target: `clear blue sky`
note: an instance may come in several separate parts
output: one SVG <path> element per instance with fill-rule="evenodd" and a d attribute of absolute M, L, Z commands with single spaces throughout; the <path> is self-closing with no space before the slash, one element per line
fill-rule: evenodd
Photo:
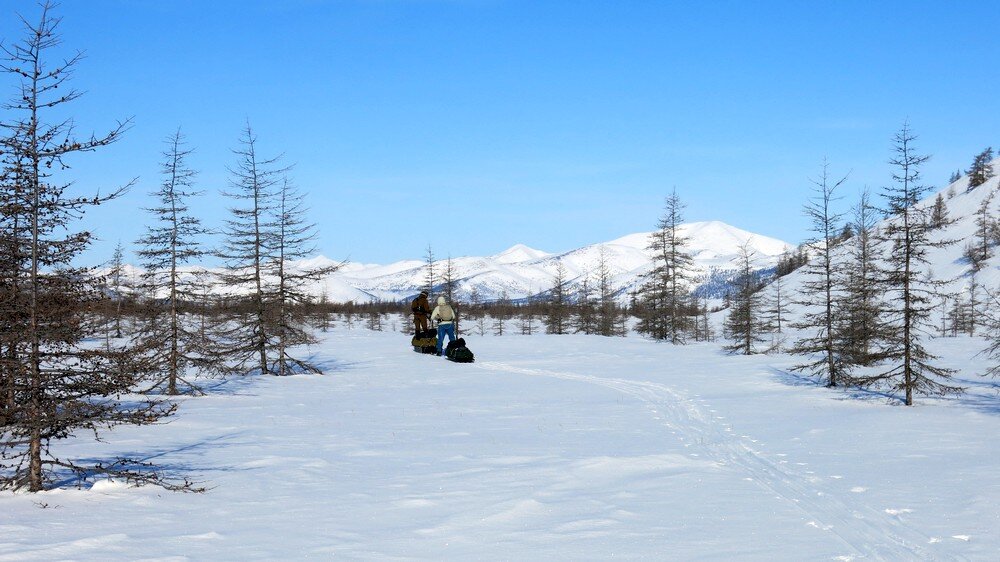
<path fill-rule="evenodd" d="M 438 256 L 487 255 L 520 242 L 552 253 L 655 228 L 664 196 L 674 187 L 687 205 L 687 221 L 717 220 L 797 244 L 809 235 L 801 207 L 825 156 L 833 174 L 852 173 L 843 193 L 851 199 L 866 184 L 876 188 L 889 181 L 889 141 L 906 118 L 920 138 L 919 149 L 934 156 L 925 167 L 927 183 L 939 186 L 987 145 L 1000 146 L 997 58 L 1000 54 L 1000 13 L 995 2 L 727 2 L 484 0 L 240 0 L 65 0 L 59 8 L 65 49 L 86 51 L 73 83 L 88 94 L 72 108 L 80 132 L 100 131 L 121 118 L 134 117 L 135 125 L 119 145 L 75 160 L 71 176 L 82 190 L 140 179 L 129 197 L 92 212 L 87 220 L 102 239 L 88 255 L 90 264 L 106 260 L 118 240 L 131 247 L 148 219 L 141 210 L 157 183 L 162 139 L 181 126 L 196 153 L 191 162 L 200 172 L 199 186 L 210 193 L 198 202 L 198 213 L 209 226 L 220 226 L 228 202 L 219 196 L 242 126 L 249 118 L 264 154 L 284 154 L 297 184 L 309 194 L 310 218 L 320 226 L 319 251 L 332 258 L 381 263 L 422 256 L 429 243 Z M 35 20 L 37 4 L 17 0 L 0 4 L 0 36 L 8 43 L 21 36 L 15 11 Z"/>

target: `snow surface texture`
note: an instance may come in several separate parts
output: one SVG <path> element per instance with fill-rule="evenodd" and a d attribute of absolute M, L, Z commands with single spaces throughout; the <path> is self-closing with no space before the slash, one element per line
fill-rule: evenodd
<path fill-rule="evenodd" d="M 182 494 L 103 481 L 86 490 L 63 489 L 36 494 L 0 493 L 0 560 L 537 559 L 770 560 L 995 560 L 1000 548 L 1000 405 L 997 382 L 974 375 L 985 367 L 980 338 L 935 339 L 933 348 L 962 371 L 971 392 L 961 398 L 920 400 L 915 408 L 889 406 L 884 396 L 831 390 L 785 370 L 798 359 L 786 356 L 728 356 L 715 344 L 667 345 L 635 337 L 545 336 L 467 337 L 478 362 L 460 365 L 410 351 L 407 335 L 338 328 L 313 350 L 328 369 L 328 376 L 262 377 L 231 381 L 205 397 L 183 399 L 177 418 L 164 426 L 115 429 L 102 444 L 85 437 L 58 447 L 62 455 L 92 458 L 136 454 L 212 487 L 206 494 Z"/>

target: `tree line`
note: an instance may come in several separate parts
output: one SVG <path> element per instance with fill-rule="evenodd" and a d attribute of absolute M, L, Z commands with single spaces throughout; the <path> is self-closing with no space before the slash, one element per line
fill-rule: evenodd
<path fill-rule="evenodd" d="M 136 182 L 83 194 L 69 175 L 71 162 L 119 141 L 131 126 L 131 120 L 122 120 L 102 133 L 78 138 L 68 114 L 80 94 L 69 80 L 82 55 L 60 57 L 59 23 L 51 3 L 44 3 L 38 21 L 23 19 L 23 39 L 4 47 L 0 70 L 17 88 L 0 115 L 0 353 L 0 487 L 40 491 L 57 480 L 83 482 L 96 477 L 115 477 L 138 483 L 152 483 L 176 490 L 201 490 L 185 478 L 172 478 L 141 458 L 117 458 L 86 462 L 60 457 L 56 443 L 84 430 L 99 434 L 117 425 L 155 425 L 177 410 L 169 395 L 203 393 L 193 378 L 197 374 L 218 376 L 320 372 L 322 368 L 293 350 L 315 341 L 305 318 L 306 285 L 337 267 L 291 268 L 289 263 L 314 254 L 315 227 L 304 219 L 304 194 L 295 188 L 288 166 L 278 157 L 265 156 L 249 123 L 242 130 L 229 171 L 230 214 L 222 230 L 224 244 L 215 249 L 205 246 L 210 230 L 191 212 L 192 202 L 203 193 L 187 160 L 192 152 L 179 129 L 167 137 L 161 159 L 161 183 L 153 196 L 146 233 L 136 242 L 143 275 L 133 283 L 126 274 L 121 244 L 105 272 L 75 264 L 94 238 L 79 222 L 90 207 L 113 203 L 132 188 Z M 219 273 L 182 274 L 182 268 L 209 255 L 218 256 L 224 264 Z M 216 295 L 219 285 L 231 289 L 230 294 Z"/>

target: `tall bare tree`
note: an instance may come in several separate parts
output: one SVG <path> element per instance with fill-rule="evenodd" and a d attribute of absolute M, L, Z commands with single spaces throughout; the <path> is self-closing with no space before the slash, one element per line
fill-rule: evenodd
<path fill-rule="evenodd" d="M 196 279 L 190 275 L 182 275 L 182 267 L 198 261 L 208 253 L 204 246 L 205 237 L 211 233 L 190 210 L 189 200 L 204 193 L 195 188 L 196 171 L 190 168 L 187 162 L 192 152 L 187 145 L 179 128 L 165 140 L 166 147 L 162 153 L 160 186 L 152 195 L 157 203 L 145 210 L 151 215 L 152 224 L 147 225 L 145 234 L 137 241 L 139 257 L 145 270 L 143 276 L 144 293 L 148 296 L 143 308 L 145 319 L 137 338 L 154 367 L 149 391 L 165 385 L 166 395 L 179 394 L 179 383 L 190 393 L 200 392 L 197 386 L 185 378 L 188 367 L 212 374 L 223 372 L 211 334 L 192 319 L 186 321 L 184 307 L 193 305 L 199 298 Z"/>
<path fill-rule="evenodd" d="M 275 335 L 275 356 L 271 364 L 271 372 L 280 376 L 302 372 L 320 373 L 322 369 L 307 360 L 293 356 L 290 347 L 315 343 L 316 339 L 310 332 L 306 318 L 307 306 L 313 298 L 307 287 L 339 269 L 340 265 L 313 265 L 305 263 L 305 259 L 315 255 L 316 249 L 314 242 L 316 237 L 315 225 L 306 221 L 304 197 L 285 177 L 277 196 L 276 217 L 270 225 L 266 238 L 274 259 L 265 263 L 265 270 L 270 280 L 265 286 L 269 295 L 267 299 L 273 310 L 269 317 L 272 323 L 268 331 Z"/>
<path fill-rule="evenodd" d="M 223 335 L 226 342 L 226 354 L 230 359 L 234 368 L 243 373 L 269 373 L 268 350 L 271 340 L 265 275 L 267 264 L 274 256 L 268 244 L 268 224 L 276 208 L 277 191 L 289 168 L 279 165 L 280 157 L 263 158 L 258 152 L 257 137 L 248 122 L 239 141 L 239 147 L 233 151 L 238 162 L 230 169 L 230 189 L 223 193 L 235 203 L 229 210 L 231 216 L 225 221 L 225 241 L 219 253 L 226 266 L 220 277 L 222 285 L 245 293 L 243 304 Z"/>
<path fill-rule="evenodd" d="M 837 199 L 835 192 L 846 181 L 847 176 L 835 180 L 829 176 L 829 163 L 824 159 L 819 178 L 811 181 L 813 185 L 813 195 L 804 207 L 804 213 L 811 221 L 811 229 L 815 236 L 812 241 L 815 255 L 806 265 L 806 279 L 802 285 L 801 299 L 796 303 L 803 307 L 804 312 L 794 327 L 815 332 L 812 336 L 805 337 L 796 342 L 793 352 L 815 358 L 795 368 L 809 371 L 825 379 L 828 387 L 839 386 L 839 354 L 835 344 L 834 322 L 835 302 L 835 283 L 839 275 L 838 266 L 833 254 L 833 248 L 839 241 L 839 229 L 843 214 L 835 211 L 832 206 Z"/>
<path fill-rule="evenodd" d="M 916 139 L 907 122 L 893 138 L 893 154 L 889 162 L 893 169 L 893 183 L 883 189 L 886 215 L 889 219 L 880 233 L 889 247 L 881 277 L 881 288 L 886 302 L 890 305 L 885 314 L 888 331 L 881 356 L 890 364 L 888 370 L 858 378 L 860 384 L 881 386 L 903 393 L 906 406 L 912 405 L 916 394 L 944 394 L 960 392 L 961 388 L 947 383 L 955 371 L 934 364 L 936 357 L 926 349 L 922 340 L 931 332 L 930 317 L 941 284 L 929 278 L 927 253 L 930 249 L 947 245 L 950 241 L 932 240 L 933 225 L 928 216 L 931 210 L 917 205 L 929 188 L 922 183 L 920 168 L 930 157 L 918 154 L 914 144 Z"/>
<path fill-rule="evenodd" d="M 127 348 L 109 350 L 85 345 L 85 339 L 99 335 L 100 324 L 87 312 L 103 298 L 90 271 L 71 265 L 76 257 L 90 245 L 91 232 L 76 230 L 76 221 L 91 207 L 120 197 L 130 186 L 115 188 L 103 194 L 79 194 L 64 174 L 72 157 L 100 149 L 118 140 L 130 124 L 124 120 L 104 134 L 78 138 L 66 106 L 82 95 L 67 82 L 83 55 L 77 53 L 51 66 L 48 61 L 61 42 L 58 32 L 60 19 L 51 14 L 52 4 L 44 3 L 37 24 L 21 18 L 25 32 L 22 41 L 3 47 L 2 71 L 19 82 L 17 93 L 6 107 L 2 142 L 7 164 L 14 166 L 14 199 L 7 210 L 18 214 L 18 228 L 7 232 L 19 252 L 23 249 L 23 264 L 10 271 L 16 278 L 15 318 L 24 320 L 17 341 L 9 341 L 4 365 L 13 383 L 14 404 L 0 433 L 0 486 L 40 491 L 53 481 L 54 473 L 67 470 L 82 479 L 104 474 L 171 486 L 143 462 L 119 458 L 107 462 L 85 463 L 56 456 L 52 444 L 83 430 L 95 432 L 118 424 L 150 424 L 174 411 L 172 405 L 157 400 L 122 398 L 134 388 L 142 369 Z"/>

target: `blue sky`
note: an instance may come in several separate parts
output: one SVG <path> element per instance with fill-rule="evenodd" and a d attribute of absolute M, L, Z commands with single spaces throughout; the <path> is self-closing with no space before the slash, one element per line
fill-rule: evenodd
<path fill-rule="evenodd" d="M 88 93 L 71 108 L 79 132 L 101 131 L 119 119 L 134 117 L 135 125 L 118 145 L 77 159 L 68 173 L 81 191 L 140 179 L 128 197 L 91 212 L 84 223 L 101 237 L 87 257 L 91 264 L 108 259 L 118 239 L 129 248 L 143 231 L 148 194 L 157 186 L 163 139 L 180 126 L 196 152 L 191 162 L 207 195 L 197 201 L 198 215 L 210 226 L 221 226 L 228 202 L 221 197 L 242 126 L 249 119 L 265 155 L 283 154 L 297 185 L 308 194 L 311 220 L 319 226 L 318 251 L 332 258 L 377 263 L 422 258 L 429 243 L 437 256 L 489 255 L 520 242 L 552 253 L 655 228 L 664 198 L 674 187 L 686 205 L 687 221 L 717 220 L 796 244 L 809 236 L 801 209 L 825 156 L 834 175 L 851 174 L 844 191 L 846 207 L 865 184 L 875 189 L 888 183 L 890 138 L 907 118 L 919 137 L 918 148 L 933 157 L 924 169 L 927 182 L 938 187 L 987 145 L 1000 146 L 1000 113 L 997 108 L 1000 13 L 994 2 L 696 2 L 441 0 L 244 1 L 66 0 L 55 12 L 63 18 L 64 51 L 85 50 L 73 84 Z M 16 11 L 33 20 L 39 12 L 34 2 L 12 1 L 0 5 L 0 35 L 7 44 L 21 35 Z M 3 78 L 0 93 L 12 92 L 12 81 Z"/>

